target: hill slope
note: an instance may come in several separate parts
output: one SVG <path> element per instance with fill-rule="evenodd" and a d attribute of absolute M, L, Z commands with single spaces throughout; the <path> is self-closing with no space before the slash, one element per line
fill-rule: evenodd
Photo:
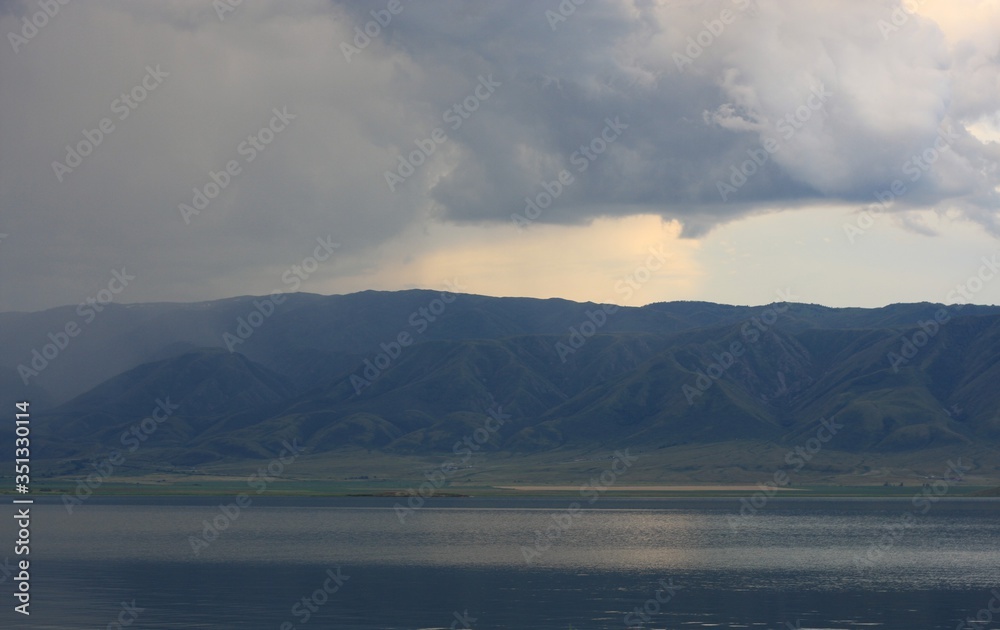
<path fill-rule="evenodd" d="M 229 351 L 223 347 L 259 297 L 189 305 L 143 305 L 109 308 L 106 326 L 88 328 L 28 384 L 62 403 L 37 410 L 35 432 L 48 459 L 74 461 L 126 446 L 129 432 L 169 400 L 170 414 L 142 439 L 142 457 L 174 465 L 273 456 L 282 440 L 297 439 L 315 454 L 360 447 L 398 455 L 448 453 L 472 435 L 484 450 L 519 454 L 614 447 L 663 448 L 744 441 L 791 445 L 811 436 L 822 417 L 843 425 L 830 447 L 850 453 L 899 453 L 1000 445 L 1000 309 L 993 307 L 948 308 L 933 304 L 894 305 L 880 309 L 835 309 L 801 304 L 743 307 L 687 302 L 618 309 L 558 300 L 532 300 L 405 291 L 334 296 L 292 295 Z M 104 358 L 74 382 L 49 376 L 78 366 L 76 355 L 99 343 L 110 344 Z M 0 344 L 13 344 L 16 329 L 30 346 L 31 328 L 18 314 L 6 314 Z M 46 311 L 42 327 L 60 318 Z M 98 383 L 66 398 L 92 380 Z"/>

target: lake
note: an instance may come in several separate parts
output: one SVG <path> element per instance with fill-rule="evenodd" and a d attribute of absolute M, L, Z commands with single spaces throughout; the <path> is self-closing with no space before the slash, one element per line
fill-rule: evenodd
<path fill-rule="evenodd" d="M 909 500 L 863 500 L 774 498 L 752 515 L 740 517 L 738 499 L 601 499 L 592 505 L 578 499 L 431 499 L 421 508 L 401 515 L 392 498 L 313 499 L 255 497 L 252 505 L 229 513 L 219 508 L 234 498 L 92 499 L 69 514 L 59 503 L 35 504 L 32 511 L 31 620 L 13 613 L 12 576 L 3 575 L 6 605 L 0 616 L 0 627 L 65 628 L 338 628 L 361 629 L 499 628 L 573 629 L 600 628 L 824 628 L 907 629 L 1000 628 L 1000 605 L 1000 565 L 1000 499 L 946 499 L 918 510 Z M 9 541 L 16 534 L 11 523 L 2 524 L 0 532 Z M 963 620 L 979 616 L 988 622 L 964 627 Z"/>

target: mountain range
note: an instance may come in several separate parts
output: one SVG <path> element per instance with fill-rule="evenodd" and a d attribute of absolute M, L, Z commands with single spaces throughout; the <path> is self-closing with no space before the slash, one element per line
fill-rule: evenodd
<path fill-rule="evenodd" d="M 36 457 L 66 464 L 116 449 L 142 448 L 143 456 L 178 467 L 271 457 L 284 441 L 296 440 L 314 455 L 361 449 L 389 456 L 456 453 L 460 443 L 490 452 L 524 454 L 600 448 L 664 449 L 754 441 L 789 446 L 810 438 L 824 419 L 840 427 L 829 446 L 837 451 L 878 455 L 1000 447 L 1000 306 L 896 304 L 880 308 L 834 308 L 802 303 L 738 306 L 699 302 L 669 302 L 630 307 L 547 299 L 509 298 L 410 290 L 326 296 L 302 293 L 190 303 L 106 304 L 99 312 L 67 306 L 37 313 L 0 313 L 0 390 L 3 400 L 30 400 Z"/>

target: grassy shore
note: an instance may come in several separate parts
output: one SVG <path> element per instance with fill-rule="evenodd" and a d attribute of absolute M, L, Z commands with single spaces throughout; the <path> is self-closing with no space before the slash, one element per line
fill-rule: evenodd
<path fill-rule="evenodd" d="M 1000 454 L 987 448 L 940 449 L 901 454 L 871 454 L 822 451 L 806 463 L 790 458 L 787 448 L 768 443 L 744 442 L 739 444 L 689 445 L 666 449 L 612 448 L 520 454 L 480 452 L 459 459 L 454 454 L 392 455 L 352 448 L 330 453 L 307 453 L 292 460 L 221 460 L 195 466 L 172 466 L 142 451 L 113 466 L 100 452 L 89 460 L 32 461 L 31 495 L 39 496 L 75 493 L 80 483 L 89 478 L 96 496 L 210 496 L 246 493 L 273 496 L 409 496 L 433 479 L 435 496 L 514 497 L 547 497 L 580 496 L 581 487 L 597 487 L 602 497 L 743 497 L 762 491 L 762 485 L 779 486 L 779 496 L 812 497 L 911 497 L 929 484 L 947 483 L 946 496 L 988 495 L 1000 486 Z M 13 475 L 0 475 L 0 494 L 12 494 L 15 487 Z M 961 481 L 954 480 L 949 467 L 953 460 L 969 468 Z"/>
<path fill-rule="evenodd" d="M 186 480 L 162 478 L 122 482 L 113 480 L 102 482 L 93 492 L 94 496 L 220 496 L 247 493 L 257 497 L 260 486 L 250 487 L 246 479 L 200 480 Z M 326 497 L 407 497 L 419 490 L 420 480 L 387 480 L 374 481 L 306 481 L 273 480 L 266 485 L 259 496 Z M 690 498 L 737 497 L 750 496 L 761 491 L 761 487 L 747 484 L 660 484 L 609 486 L 599 491 L 603 497 L 659 498 L 664 497 Z M 581 487 L 561 484 L 523 486 L 515 484 L 480 485 L 451 483 L 433 490 L 433 497 L 565 497 L 580 496 Z M 777 492 L 780 497 L 911 497 L 922 491 L 922 484 L 897 486 L 869 485 L 796 485 Z M 77 492 L 77 481 L 69 479 L 48 479 L 31 484 L 31 498 L 59 496 Z M 996 496 L 997 488 L 990 486 L 951 484 L 947 492 L 948 497 Z M 0 479 L 3 494 L 14 495 L 7 487 L 13 486 Z"/>

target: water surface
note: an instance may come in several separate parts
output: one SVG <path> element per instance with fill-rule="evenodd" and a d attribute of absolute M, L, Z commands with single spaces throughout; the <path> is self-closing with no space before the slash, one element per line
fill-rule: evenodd
<path fill-rule="evenodd" d="M 352 628 L 626 628 L 796 628 L 951 629 L 988 606 L 992 589 L 1000 588 L 1000 500 L 945 500 L 902 524 L 914 506 L 907 500 L 773 499 L 755 516 L 739 519 L 737 500 L 602 500 L 580 511 L 569 509 L 574 500 L 510 500 L 440 499 L 400 519 L 393 499 L 257 499 L 233 519 L 220 516 L 222 499 L 92 500 L 69 515 L 61 505 L 34 505 L 32 553 L 32 614 L 29 628 L 115 627 L 121 614 L 137 628 Z M 204 523 L 213 521 L 226 528 L 207 542 Z M 24 621 L 12 613 L 13 598 L 0 620 Z"/>

